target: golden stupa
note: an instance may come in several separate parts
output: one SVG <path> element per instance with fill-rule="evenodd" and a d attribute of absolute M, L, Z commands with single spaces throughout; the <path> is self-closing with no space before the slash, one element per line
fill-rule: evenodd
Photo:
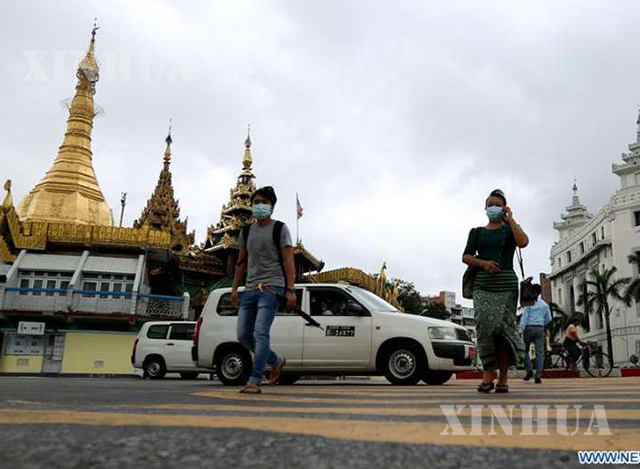
<path fill-rule="evenodd" d="M 89 47 L 85 57 L 81 61 L 77 70 L 77 83 L 74 97 L 70 105 L 67 128 L 63 142 L 53 165 L 43 178 L 20 203 L 17 209 L 18 216 L 23 221 L 56 222 L 67 222 L 77 224 L 105 226 L 113 226 L 113 215 L 98 184 L 92 164 L 91 135 L 95 113 L 93 97 L 99 76 L 99 67 L 95 57 L 95 35 L 98 28 L 94 26 Z"/>

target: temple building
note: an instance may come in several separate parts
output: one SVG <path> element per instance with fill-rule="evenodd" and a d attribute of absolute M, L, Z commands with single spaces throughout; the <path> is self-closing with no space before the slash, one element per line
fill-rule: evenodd
<path fill-rule="evenodd" d="M 6 193 L 0 212 L 0 373 L 132 374 L 130 354 L 141 323 L 152 320 L 180 321 L 198 318 L 211 290 L 231 286 L 239 247 L 237 240 L 244 226 L 253 222 L 250 199 L 256 189 L 250 135 L 245 141 L 241 172 L 227 202 L 222 206 L 219 223 L 209 227 L 204 244 L 196 245 L 194 232 L 188 230 L 188 219 L 183 217 L 173 189 L 171 168 L 173 137 L 169 128 L 157 184 L 132 228 L 115 226 L 111 210 L 101 190 L 93 166 L 91 143 L 95 113 L 94 96 L 99 79 L 99 65 L 96 59 L 96 28 L 94 24 L 87 52 L 77 67 L 75 94 L 70 104 L 65 135 L 52 166 L 42 179 L 15 207 L 9 179 L 4 186 Z M 399 307 L 397 289 L 386 282 L 386 266 L 377 278 L 351 267 L 321 273 L 324 265 L 298 241 L 293 248 L 297 282 L 348 282 L 368 289 Z"/>
<path fill-rule="evenodd" d="M 622 154 L 623 164 L 612 164 L 612 172 L 620 178 L 620 186 L 607 203 L 593 215 L 579 199 L 578 184 L 574 184 L 571 204 L 566 207 L 566 213 L 561 215 L 561 220 L 553 225 L 558 232 L 560 238 L 551 248 L 550 256 L 552 271 L 548 276 L 552 299 L 564 311 L 569 314 L 579 311 L 583 312 L 585 307 L 577 305 L 582 288 L 591 268 L 595 268 L 602 272 L 615 266 L 617 270 L 616 278 L 639 276 L 638 268 L 629 263 L 628 256 L 640 251 L 640 112 L 637 121 L 638 129 L 636 141 L 629 145 L 629 152 Z M 630 365 L 630 355 L 640 356 L 640 304 L 632 304 L 629 308 L 623 303 L 611 300 L 613 310 L 610 319 L 613 341 L 613 356 L 617 366 Z M 589 328 L 580 332 L 580 336 L 584 341 L 595 342 L 607 353 L 605 319 L 594 311 L 588 315 Z"/>

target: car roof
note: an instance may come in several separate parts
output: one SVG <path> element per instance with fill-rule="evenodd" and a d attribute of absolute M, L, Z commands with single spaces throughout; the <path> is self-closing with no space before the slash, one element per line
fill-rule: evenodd
<path fill-rule="evenodd" d="M 158 325 L 162 325 L 183 324 L 196 324 L 196 322 L 194 321 L 185 321 L 176 320 L 172 321 L 148 321 L 143 324 L 143 327 L 147 326 Z"/>

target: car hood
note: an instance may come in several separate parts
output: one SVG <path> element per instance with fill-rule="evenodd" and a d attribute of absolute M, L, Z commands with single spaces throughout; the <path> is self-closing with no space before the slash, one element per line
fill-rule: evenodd
<path fill-rule="evenodd" d="M 452 327 L 458 329 L 462 329 L 466 330 L 462 325 L 457 324 L 450 321 L 421 316 L 402 313 L 393 313 L 401 317 L 405 321 L 411 321 L 417 324 L 423 325 L 429 327 Z"/>

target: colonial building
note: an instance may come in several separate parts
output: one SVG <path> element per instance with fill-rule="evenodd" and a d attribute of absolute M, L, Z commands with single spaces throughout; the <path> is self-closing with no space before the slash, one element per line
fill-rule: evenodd
<path fill-rule="evenodd" d="M 615 266 L 618 270 L 617 277 L 637 277 L 640 273 L 628 261 L 628 256 L 640 250 L 640 117 L 639 113 L 637 140 L 629 146 L 629 152 L 622 154 L 623 164 L 612 164 L 612 172 L 620 178 L 620 187 L 611 197 L 608 203 L 592 215 L 579 199 L 578 188 L 574 183 L 572 201 L 559 221 L 553 224 L 559 235 L 559 239 L 551 249 L 551 273 L 548 277 L 551 283 L 553 301 L 568 313 L 585 310 L 577 305 L 582 286 L 587 278 L 589 270 L 594 267 L 601 271 Z M 619 302 L 612 301 L 613 311 L 610 318 L 613 340 L 613 352 L 616 365 L 628 364 L 630 354 L 640 355 L 640 305 L 634 303 L 630 308 Z M 588 341 L 596 342 L 606 351 L 606 336 L 604 320 L 599 314 L 592 312 L 588 315 L 589 331 L 581 331 L 581 337 Z"/>

